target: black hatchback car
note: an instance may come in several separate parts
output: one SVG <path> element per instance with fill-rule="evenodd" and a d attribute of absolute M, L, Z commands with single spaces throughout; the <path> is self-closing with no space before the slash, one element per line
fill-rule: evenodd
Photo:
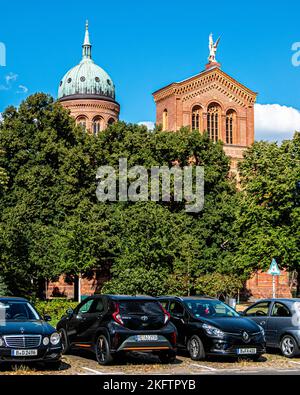
<path fill-rule="evenodd" d="M 163 363 L 173 362 L 176 357 L 176 329 L 170 321 L 170 316 L 155 298 L 143 296 L 138 297 L 109 295 L 94 295 L 86 299 L 73 310 L 69 310 L 57 325 L 57 329 L 61 335 L 65 353 L 72 349 L 85 349 L 94 351 L 98 362 L 103 365 L 113 362 L 114 358 L 130 351 L 151 352 L 156 353 Z"/>
<path fill-rule="evenodd" d="M 52 318 L 48 317 L 42 318 L 28 300 L 21 298 L 0 297 L 0 361 L 19 362 L 41 361 L 54 367 L 59 365 L 62 352 L 62 348 L 60 336 L 48 322 Z"/>
<path fill-rule="evenodd" d="M 160 297 L 158 299 L 171 316 L 171 321 L 176 326 L 178 333 L 177 348 L 187 349 L 192 360 L 203 360 L 208 355 L 231 356 L 247 356 L 256 361 L 265 351 L 264 329 L 252 321 L 246 318 L 241 317 L 237 312 L 227 305 L 217 299 L 205 297 Z"/>
<path fill-rule="evenodd" d="M 266 337 L 266 343 L 267 347 L 280 349 L 283 355 L 290 358 L 300 354 L 300 299 L 282 299 L 267 299 L 261 300 L 247 308 L 242 314 L 251 319 L 264 328 Z"/>

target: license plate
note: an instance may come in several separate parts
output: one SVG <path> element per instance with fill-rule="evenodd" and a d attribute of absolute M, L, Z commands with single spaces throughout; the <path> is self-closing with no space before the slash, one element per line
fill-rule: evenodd
<path fill-rule="evenodd" d="M 137 341 L 157 341 L 158 339 L 158 335 L 138 335 L 137 337 Z"/>
<path fill-rule="evenodd" d="M 34 349 L 30 350 L 12 350 L 11 353 L 12 356 L 21 357 L 32 356 L 36 356 L 38 355 L 38 351 L 37 349 Z"/>
<path fill-rule="evenodd" d="M 257 351 L 256 348 L 246 348 L 242 349 L 238 349 L 237 351 L 237 354 L 242 355 L 256 354 Z"/>

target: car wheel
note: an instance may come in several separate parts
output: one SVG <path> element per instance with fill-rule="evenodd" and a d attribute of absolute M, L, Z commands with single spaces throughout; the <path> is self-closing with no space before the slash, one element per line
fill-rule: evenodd
<path fill-rule="evenodd" d="M 100 335 L 97 339 L 96 341 L 96 345 L 95 349 L 96 353 L 96 357 L 99 364 L 104 365 L 108 365 L 114 360 L 110 351 L 110 347 L 107 339 L 104 335 Z"/>
<path fill-rule="evenodd" d="M 63 354 L 67 354 L 70 350 L 70 343 L 69 345 L 68 337 L 65 330 L 60 328 L 59 333 L 61 337 L 62 348 L 62 352 Z"/>
<path fill-rule="evenodd" d="M 194 335 L 189 339 L 187 348 L 191 359 L 196 361 L 205 359 L 205 352 L 203 344 L 200 338 L 196 335 Z"/>
<path fill-rule="evenodd" d="M 280 348 L 283 355 L 288 358 L 291 358 L 298 354 L 299 352 L 298 346 L 295 340 L 292 336 L 288 335 L 287 335 L 283 337 L 280 344 Z"/>
<path fill-rule="evenodd" d="M 170 364 L 175 362 L 176 360 L 176 353 L 167 351 L 168 352 L 161 351 L 158 355 L 161 362 L 161 363 L 166 364 Z"/>

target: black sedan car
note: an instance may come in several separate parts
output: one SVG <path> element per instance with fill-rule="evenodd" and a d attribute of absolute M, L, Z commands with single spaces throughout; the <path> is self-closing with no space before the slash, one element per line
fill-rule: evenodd
<path fill-rule="evenodd" d="M 21 298 L 0 297 L 0 361 L 19 362 L 41 361 L 54 367 L 59 365 L 62 352 L 62 348 L 60 336 L 52 326 L 45 321 L 50 321 L 50 317 L 42 318 L 28 300 Z"/>
<path fill-rule="evenodd" d="M 158 299 L 171 316 L 171 322 L 176 326 L 178 333 L 177 348 L 187 349 L 192 360 L 203 360 L 208 355 L 231 356 L 247 356 L 256 361 L 265 351 L 264 329 L 252 321 L 246 318 L 241 317 L 237 312 L 227 305 L 217 299 L 205 297 L 160 297 Z"/>
<path fill-rule="evenodd" d="M 110 295 L 94 295 L 86 299 L 73 310 L 69 310 L 57 325 L 57 329 L 61 335 L 65 354 L 71 349 L 84 349 L 94 351 L 99 364 L 104 365 L 111 363 L 118 356 L 131 351 L 149 352 L 156 353 L 164 364 L 174 361 L 176 357 L 176 329 L 170 322 L 170 316 L 155 298 L 144 296 L 137 297 Z"/>
<path fill-rule="evenodd" d="M 261 300 L 247 308 L 242 314 L 246 317 L 251 319 L 264 328 L 265 332 L 267 347 L 280 349 L 283 355 L 290 358 L 300 354 L 300 299 L 264 299 L 266 300 Z"/>

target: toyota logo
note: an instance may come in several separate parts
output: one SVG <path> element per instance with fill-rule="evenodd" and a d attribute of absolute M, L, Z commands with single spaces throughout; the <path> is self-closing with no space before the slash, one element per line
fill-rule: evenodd
<path fill-rule="evenodd" d="M 143 316 L 142 315 L 141 320 L 145 322 L 146 321 L 148 321 L 148 316 Z"/>
<path fill-rule="evenodd" d="M 250 338 L 248 333 L 244 331 L 242 334 L 243 340 L 246 342 L 248 342 Z"/>

